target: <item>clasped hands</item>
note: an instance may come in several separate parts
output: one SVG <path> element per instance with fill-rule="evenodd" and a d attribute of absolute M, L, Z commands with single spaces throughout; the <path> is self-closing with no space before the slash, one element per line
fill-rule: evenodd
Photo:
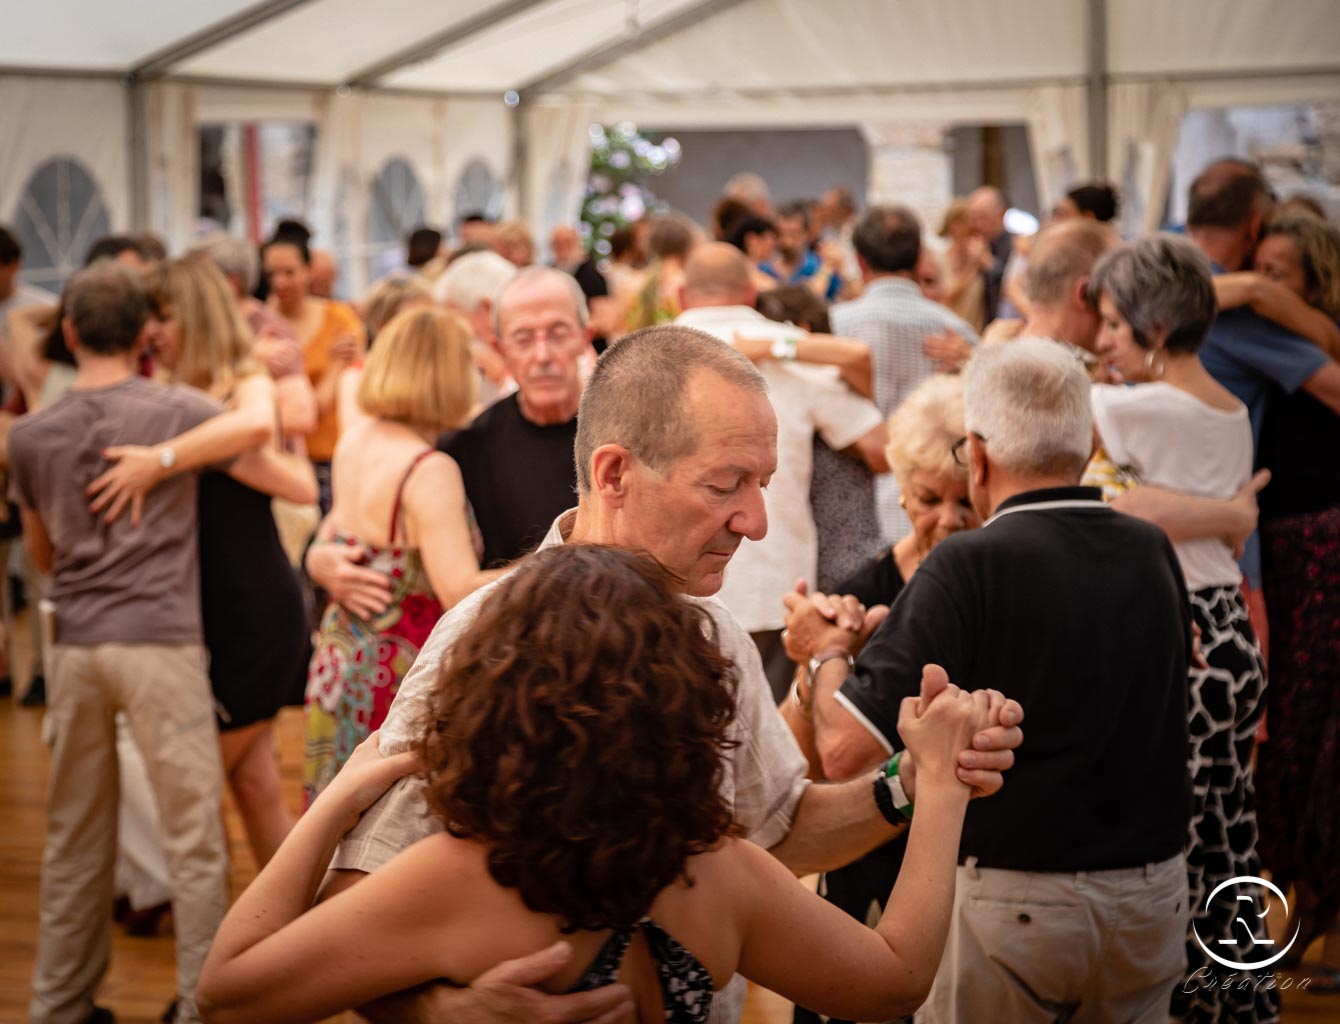
<path fill-rule="evenodd" d="M 783 641 L 789 658 L 803 667 L 818 654 L 841 649 L 856 657 L 890 611 L 885 604 L 866 608 L 856 597 L 810 593 L 804 581 L 798 582 L 796 590 L 782 599 L 787 610 Z M 1022 706 L 993 689 L 968 693 L 983 712 L 983 727 L 978 729 L 958 754 L 957 778 L 971 789 L 974 798 L 998 793 L 1003 784 L 1003 773 L 1014 765 L 1014 752 L 1024 740 L 1020 725 L 1024 717 Z M 958 689 L 949 690 L 950 680 L 941 667 L 927 664 L 923 671 L 920 693 L 909 711 L 916 719 L 939 694 L 947 692 L 957 700 Z M 908 796 L 915 800 L 915 751 L 911 763 L 903 765 L 904 785 Z M 824 729 L 825 714 L 815 715 L 815 730 Z M 908 714 L 906 702 L 899 721 Z"/>

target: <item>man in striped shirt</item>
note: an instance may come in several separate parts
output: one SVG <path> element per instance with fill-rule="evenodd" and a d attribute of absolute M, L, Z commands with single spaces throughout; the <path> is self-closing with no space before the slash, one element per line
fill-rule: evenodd
<path fill-rule="evenodd" d="M 927 342 L 951 331 L 975 346 L 979 339 L 975 331 L 952 311 L 922 296 L 914 275 L 921 253 L 921 225 L 915 214 L 904 206 L 873 207 L 860 218 L 852 237 L 865 286 L 862 296 L 854 301 L 834 305 L 829 314 L 834 335 L 861 340 L 870 346 L 874 369 L 874 400 L 883 415 L 889 416 L 916 386 L 935 372 L 937 363 L 926 353 Z M 888 474 L 877 480 L 877 506 L 885 541 L 891 544 L 911 532 L 910 522 L 900 506 L 896 481 Z"/>

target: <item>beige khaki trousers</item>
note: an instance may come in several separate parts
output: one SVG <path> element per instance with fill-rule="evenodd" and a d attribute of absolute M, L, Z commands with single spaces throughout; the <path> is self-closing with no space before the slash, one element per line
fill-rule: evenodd
<path fill-rule="evenodd" d="M 958 1024 L 989 1021 L 1016 1024 L 1167 1024 L 1172 990 L 1184 975 L 1188 893 L 1185 859 L 1179 856 L 1140 868 L 1065 874 L 977 868 L 973 857 L 959 869 L 947 947 L 927 1002 L 916 1015 L 917 1024 Z"/>
<path fill-rule="evenodd" d="M 227 850 L 220 809 L 223 775 L 205 652 L 201 645 L 120 645 L 75 646 L 56 644 L 48 650 L 48 703 L 43 732 L 52 754 L 47 797 L 47 833 L 41 877 L 39 942 L 29 1014 L 33 1024 L 82 1024 L 92 1012 L 94 995 L 108 965 L 117 840 L 119 776 L 115 716 L 120 710 L 142 755 L 161 820 L 163 848 L 172 885 L 177 961 L 177 1021 L 199 1021 L 193 995 L 202 963 L 227 905 Z"/>

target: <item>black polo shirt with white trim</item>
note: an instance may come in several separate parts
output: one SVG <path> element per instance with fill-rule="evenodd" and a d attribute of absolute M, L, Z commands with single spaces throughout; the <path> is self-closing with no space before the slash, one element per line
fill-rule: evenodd
<path fill-rule="evenodd" d="M 1187 680 L 1191 619 L 1184 581 L 1171 544 L 1160 528 L 1107 507 L 1098 489 L 1073 487 L 1033 491 L 1007 499 L 981 529 L 953 535 L 935 548 L 909 581 L 838 693 L 838 700 L 892 750 L 901 699 L 918 694 L 923 664 L 937 663 L 964 689 L 994 688 L 1019 701 L 1025 711 L 1024 740 L 1001 793 L 969 805 L 960 856 L 976 856 L 981 866 L 1036 871 L 1088 871 L 1131 867 L 1167 859 L 1183 849 L 1189 814 Z"/>

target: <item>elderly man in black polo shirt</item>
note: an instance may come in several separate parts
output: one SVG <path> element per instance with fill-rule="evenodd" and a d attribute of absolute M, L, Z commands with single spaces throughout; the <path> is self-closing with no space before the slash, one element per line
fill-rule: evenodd
<path fill-rule="evenodd" d="M 969 468 L 971 500 L 986 525 L 948 538 L 930 553 L 848 671 L 861 634 L 832 625 L 812 665 L 817 748 L 828 778 L 848 778 L 892 754 L 900 701 L 917 693 L 925 664 L 938 663 L 962 687 L 993 686 L 1021 703 L 1033 725 L 1003 795 L 971 807 L 965 824 L 954 916 L 944 960 L 919 1021 L 1167 1021 L 1171 991 L 1184 969 L 1187 889 L 1183 854 L 1189 811 L 1186 670 L 1192 647 L 1190 614 L 1176 555 L 1161 529 L 1106 507 L 1097 489 L 1076 487 L 1093 445 L 1088 379 L 1079 363 L 1056 342 L 1028 339 L 978 352 L 964 373 L 966 436 L 954 452 Z"/>

